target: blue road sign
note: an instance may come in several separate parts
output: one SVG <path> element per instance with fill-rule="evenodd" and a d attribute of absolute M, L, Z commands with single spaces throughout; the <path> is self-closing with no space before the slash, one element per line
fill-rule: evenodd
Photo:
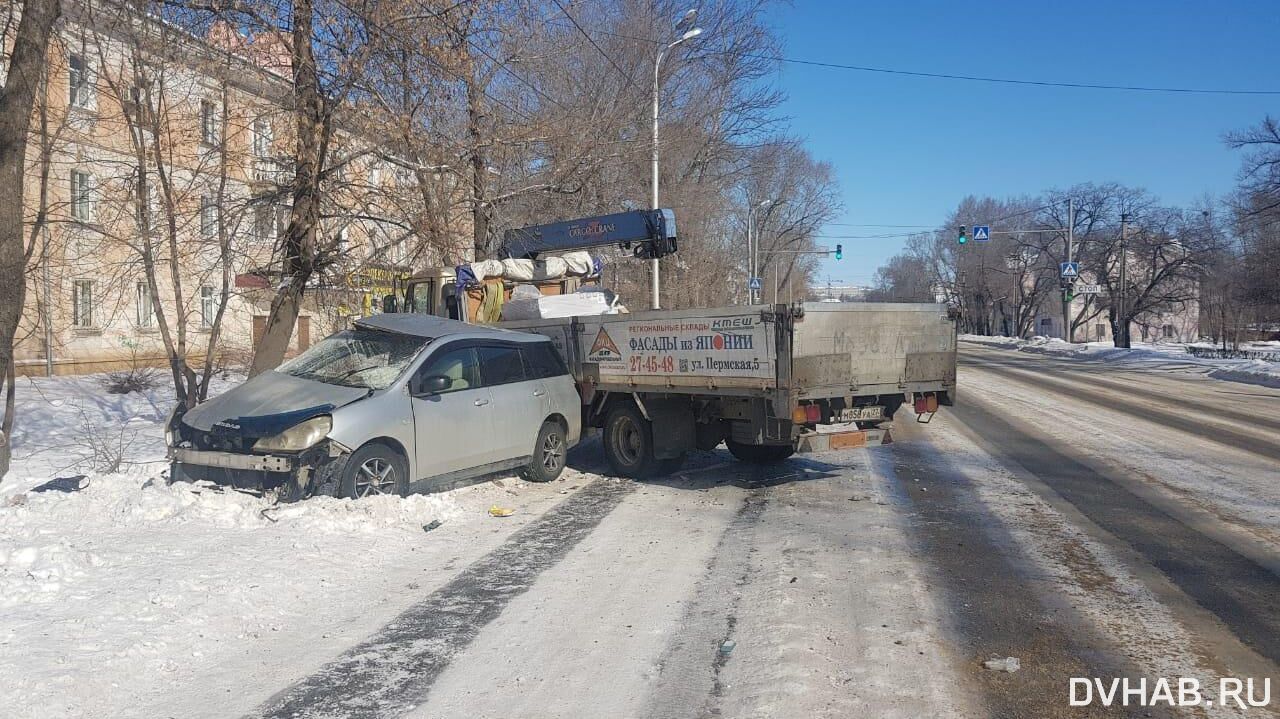
<path fill-rule="evenodd" d="M 1079 262 L 1064 262 L 1060 264 L 1061 277 L 1064 279 L 1075 279 L 1079 277 Z"/>
<path fill-rule="evenodd" d="M 762 290 L 762 278 L 758 277 L 751 277 L 749 280 L 749 290 Z"/>
<path fill-rule="evenodd" d="M 972 230 L 972 237 L 974 241 L 981 242 L 989 241 L 990 237 L 990 226 L 974 226 Z"/>

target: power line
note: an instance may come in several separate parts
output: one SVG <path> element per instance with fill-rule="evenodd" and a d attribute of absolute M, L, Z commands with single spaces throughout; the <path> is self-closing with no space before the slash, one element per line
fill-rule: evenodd
<path fill-rule="evenodd" d="M 553 2 L 560 10 L 571 22 L 578 31 L 612 66 L 627 82 L 626 88 L 634 84 L 634 80 L 627 72 L 623 70 L 611 56 L 603 50 L 600 46 L 569 12 L 561 2 L 561 0 L 553 0 Z"/>
<path fill-rule="evenodd" d="M 843 234 L 831 235 L 824 234 L 820 235 L 811 235 L 810 237 L 822 239 L 878 239 L 901 238 L 907 238 L 921 234 L 927 234 L 927 232 L 905 232 L 903 233 L 891 233 L 867 235 L 847 235 Z"/>
<path fill-rule="evenodd" d="M 1157 93 L 1280 96 L 1280 90 L 1170 87 L 1133 85 L 1120 85 L 1074 82 L 1018 79 L 906 70 L 894 68 L 858 65 L 792 58 L 781 55 L 747 54 L 741 56 L 784 63 L 851 71 L 973 82 L 1030 86 Z M 602 34 L 654 44 L 658 43 L 654 39 L 600 30 Z M 706 54 L 733 54 L 727 50 L 703 49 Z"/>
<path fill-rule="evenodd" d="M 935 229 L 935 225 L 898 224 L 852 223 L 843 223 L 829 222 L 824 224 L 830 226 L 853 227 L 878 228 L 904 228 Z"/>
<path fill-rule="evenodd" d="M 1032 86 L 1083 89 L 1190 94 L 1257 95 L 1280 95 L 1280 90 L 1269 90 L 1173 87 L 1104 84 L 1016 79 L 904 70 L 891 68 L 864 66 L 764 55 L 746 55 L 758 59 L 767 59 L 792 64 L 864 72 L 963 81 Z"/>

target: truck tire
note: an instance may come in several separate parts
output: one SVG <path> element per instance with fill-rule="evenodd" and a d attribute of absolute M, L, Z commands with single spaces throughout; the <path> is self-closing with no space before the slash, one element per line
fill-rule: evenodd
<path fill-rule="evenodd" d="M 794 446 L 786 445 L 755 445 L 738 443 L 732 440 L 726 440 L 726 444 L 731 454 L 740 461 L 756 464 L 771 464 L 780 462 L 792 456 L 796 451 Z"/>
<path fill-rule="evenodd" d="M 608 413 L 604 425 L 603 442 L 606 459 L 615 473 L 620 476 L 636 479 L 656 476 L 673 471 L 680 465 L 672 460 L 660 460 L 655 457 L 652 428 L 636 406 L 630 403 L 615 405 Z"/>

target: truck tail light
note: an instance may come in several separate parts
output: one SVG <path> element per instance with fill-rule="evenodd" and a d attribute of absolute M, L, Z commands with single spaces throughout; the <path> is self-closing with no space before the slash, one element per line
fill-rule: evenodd
<path fill-rule="evenodd" d="M 795 424 L 804 424 L 806 421 L 806 411 L 804 407 L 798 406 L 793 409 L 792 416 L 792 422 Z"/>
<path fill-rule="evenodd" d="M 817 423 L 821 421 L 821 410 L 819 406 L 815 404 L 811 404 L 806 406 L 805 407 L 806 421 L 809 423 Z"/>
<path fill-rule="evenodd" d="M 914 410 L 917 415 L 927 414 L 936 412 L 939 406 L 936 394 L 930 393 L 931 394 L 919 395 L 914 398 Z"/>

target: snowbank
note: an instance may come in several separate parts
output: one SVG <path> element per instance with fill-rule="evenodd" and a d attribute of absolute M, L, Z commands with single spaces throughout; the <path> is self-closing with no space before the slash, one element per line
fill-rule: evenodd
<path fill-rule="evenodd" d="M 974 335 L 959 335 L 961 341 L 1019 351 L 1043 354 L 1055 357 L 1112 364 L 1151 371 L 1197 371 L 1217 379 L 1276 387 L 1280 387 L 1280 363 L 1260 360 L 1205 358 L 1194 356 L 1187 351 L 1188 343 L 1149 343 L 1135 342 L 1130 349 L 1117 348 L 1110 342 L 1069 343 L 1061 339 L 1038 336 L 1028 339 Z M 1242 348 L 1274 351 L 1279 342 L 1259 342 Z"/>
<path fill-rule="evenodd" d="M 318 498 L 279 507 L 258 496 L 203 484 L 167 484 L 157 478 L 164 467 L 163 426 L 172 401 L 166 387 L 131 395 L 106 395 L 97 377 L 20 379 L 13 470 L 0 487 L 0 706 L 5 717 L 124 717 L 238 715 L 265 697 L 253 692 L 279 689 L 291 672 L 305 671 L 297 657 L 324 658 L 389 620 L 421 590 L 448 575 L 439 568 L 467 553 L 484 552 L 541 508 L 561 500 L 568 484 L 584 484 L 592 477 L 570 470 L 554 485 L 529 485 L 511 478 L 439 494 L 347 500 Z M 76 493 L 30 491 L 56 475 L 87 474 L 88 486 Z M 516 517 L 500 521 L 487 517 L 486 508 L 497 503 L 518 508 Z M 101 470 L 103 445 L 123 455 L 114 471 Z M 218 383 L 221 390 L 242 378 L 230 377 Z M 423 528 L 435 519 L 443 523 L 427 533 Z M 226 700 L 211 710 L 210 697 Z"/>

